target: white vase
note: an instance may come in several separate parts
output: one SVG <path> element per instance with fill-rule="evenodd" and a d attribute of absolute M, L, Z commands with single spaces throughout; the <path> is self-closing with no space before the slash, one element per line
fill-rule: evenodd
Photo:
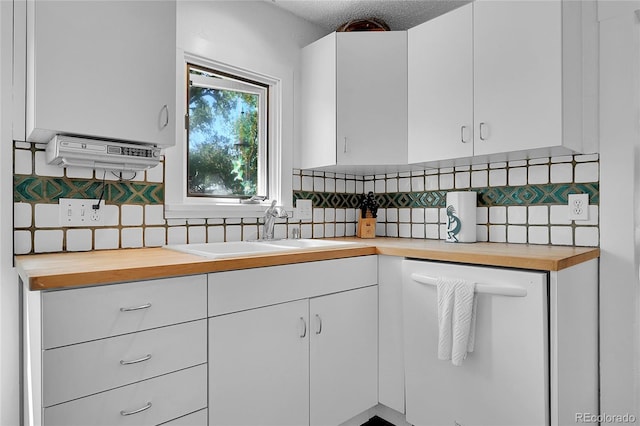
<path fill-rule="evenodd" d="M 477 193 L 473 191 L 453 191 L 447 193 L 446 199 L 447 221 L 446 242 L 476 242 L 476 221 Z"/>

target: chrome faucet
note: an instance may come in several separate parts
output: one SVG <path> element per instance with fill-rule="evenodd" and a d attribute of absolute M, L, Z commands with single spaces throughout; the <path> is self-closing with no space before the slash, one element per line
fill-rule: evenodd
<path fill-rule="evenodd" d="M 269 208 L 265 211 L 263 229 L 263 240 L 272 240 L 274 236 L 274 230 L 275 222 L 276 218 L 287 218 L 288 214 L 284 208 L 280 206 L 276 206 L 276 200 L 273 200 Z"/>

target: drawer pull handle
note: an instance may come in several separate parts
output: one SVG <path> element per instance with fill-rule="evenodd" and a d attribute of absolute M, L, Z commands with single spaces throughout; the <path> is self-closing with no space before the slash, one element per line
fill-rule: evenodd
<path fill-rule="evenodd" d="M 145 411 L 152 407 L 152 403 L 150 402 L 148 402 L 145 406 L 135 410 L 129 411 L 123 411 L 125 410 L 120 411 L 120 414 L 123 416 L 128 416 L 140 413 L 141 412 Z"/>
<path fill-rule="evenodd" d="M 321 334 L 322 330 L 322 321 L 321 317 L 317 314 L 315 316 L 317 325 L 315 333 L 317 335 Z"/>
<path fill-rule="evenodd" d="M 152 358 L 152 356 L 151 354 L 147 354 L 147 355 L 142 357 L 138 359 L 132 360 L 130 361 L 120 360 L 120 364 L 123 365 L 128 365 L 135 364 L 146 361 Z"/>
<path fill-rule="evenodd" d="M 302 338 L 306 337 L 307 331 L 307 327 L 305 319 L 302 317 L 300 317 L 300 324 L 302 327 L 302 329 L 299 335 L 300 338 Z"/>
<path fill-rule="evenodd" d="M 123 312 L 137 311 L 138 310 L 147 309 L 151 307 L 152 305 L 151 303 L 147 303 L 142 305 L 134 307 L 120 308 L 120 311 Z"/>

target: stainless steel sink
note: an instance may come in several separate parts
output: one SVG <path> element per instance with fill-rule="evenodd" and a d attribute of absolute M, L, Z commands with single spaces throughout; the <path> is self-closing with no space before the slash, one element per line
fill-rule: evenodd
<path fill-rule="evenodd" d="M 183 244 L 165 245 L 163 248 L 211 258 L 222 258 L 239 257 L 263 254 L 309 248 L 320 248 L 339 247 L 351 245 L 356 243 L 311 239 L 285 239 L 281 240 L 267 240 L 209 243 Z"/>

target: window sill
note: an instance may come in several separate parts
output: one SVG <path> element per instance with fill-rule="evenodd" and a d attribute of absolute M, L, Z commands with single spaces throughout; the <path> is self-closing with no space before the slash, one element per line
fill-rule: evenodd
<path fill-rule="evenodd" d="M 192 219 L 197 218 L 201 219 L 218 218 L 256 218 L 263 217 L 265 211 L 270 205 L 270 203 L 263 203 L 259 204 L 220 204 L 216 205 L 180 204 L 165 204 L 165 219 Z M 288 211 L 290 218 L 294 212 Z"/>

